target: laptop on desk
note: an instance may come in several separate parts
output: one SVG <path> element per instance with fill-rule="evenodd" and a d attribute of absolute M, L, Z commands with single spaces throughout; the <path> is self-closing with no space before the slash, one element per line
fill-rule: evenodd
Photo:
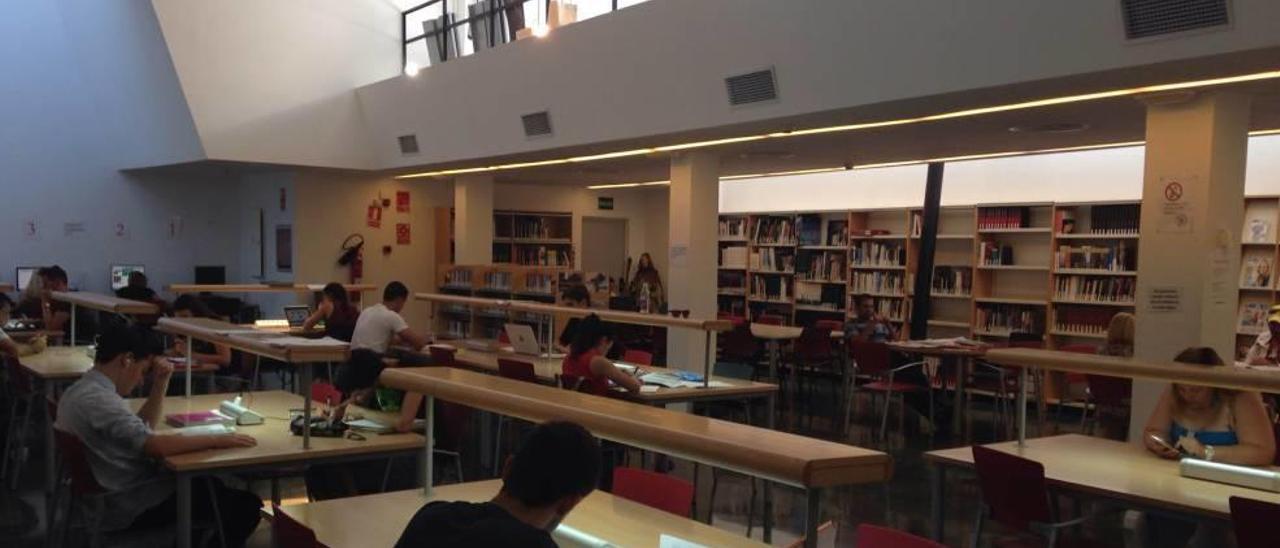
<path fill-rule="evenodd" d="M 543 352 L 532 327 L 522 324 L 507 323 L 504 327 L 513 349 L 515 353 L 543 358 L 562 358 L 566 356 L 563 353 Z"/>
<path fill-rule="evenodd" d="M 305 305 L 289 305 L 284 307 L 284 314 L 290 328 L 302 328 L 311 312 L 309 306 Z"/>

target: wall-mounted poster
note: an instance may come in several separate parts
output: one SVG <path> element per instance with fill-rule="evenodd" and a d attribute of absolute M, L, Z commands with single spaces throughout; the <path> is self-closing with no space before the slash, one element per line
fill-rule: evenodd
<path fill-rule="evenodd" d="M 398 245 L 411 245 L 411 228 L 409 223 L 396 223 L 396 241 Z"/>
<path fill-rule="evenodd" d="M 366 218 L 366 223 L 368 227 L 375 228 L 381 228 L 382 208 L 375 203 L 368 206 Z"/>
<path fill-rule="evenodd" d="M 396 211 L 399 213 L 410 213 L 410 204 L 411 200 L 409 191 L 396 191 Z"/>
<path fill-rule="evenodd" d="M 276 238 L 275 242 L 276 250 L 276 270 L 279 272 L 292 272 L 292 230 L 291 225 L 277 225 L 276 230 Z"/>

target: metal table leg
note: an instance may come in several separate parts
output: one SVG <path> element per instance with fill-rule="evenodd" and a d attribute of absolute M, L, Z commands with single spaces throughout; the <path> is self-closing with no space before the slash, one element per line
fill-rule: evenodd
<path fill-rule="evenodd" d="M 73 302 L 70 306 L 70 338 L 66 346 L 75 346 L 76 342 L 76 329 L 77 305 Z"/>
<path fill-rule="evenodd" d="M 1019 369 L 1017 401 L 1017 413 L 1018 447 L 1025 446 L 1027 419 L 1026 415 L 1027 411 L 1026 407 L 1028 370 L 1025 366 Z"/>
<path fill-rule="evenodd" d="M 806 491 L 807 499 L 806 522 L 804 544 L 805 548 L 816 548 L 817 544 L 817 531 L 821 520 L 820 503 L 821 488 L 811 488 Z"/>
<path fill-rule="evenodd" d="M 931 539 L 942 544 L 944 538 L 945 518 L 945 491 L 946 471 L 943 465 L 934 463 L 930 468 L 931 492 Z"/>
<path fill-rule="evenodd" d="M 963 438 L 963 429 L 965 425 L 965 410 L 966 408 L 964 400 L 965 388 L 965 379 L 968 366 L 968 359 L 957 357 L 954 362 L 956 371 L 955 388 L 953 402 L 954 407 L 953 412 L 953 426 L 952 431 L 953 435 L 961 435 Z"/>
<path fill-rule="evenodd" d="M 762 478 L 763 490 L 763 514 L 762 519 L 763 541 L 767 544 L 772 543 L 773 513 L 773 506 L 772 483 L 768 480 Z M 776 393 L 767 396 L 766 411 L 766 417 L 768 428 L 773 431 L 776 427 Z"/>
<path fill-rule="evenodd" d="M 303 436 L 303 449 L 310 449 L 312 407 L 311 388 L 312 375 L 311 364 L 301 364 L 301 390 L 304 401 L 303 413 L 304 417 Z"/>
<path fill-rule="evenodd" d="M 176 477 L 177 519 L 176 525 L 177 545 L 181 548 L 190 548 L 192 532 L 191 499 L 191 476 L 180 472 Z"/>
<path fill-rule="evenodd" d="M 57 481 L 55 471 L 57 459 L 55 457 L 55 449 L 54 418 L 49 415 L 47 403 L 39 402 L 45 406 L 46 418 L 45 447 L 45 456 L 46 464 L 45 468 L 46 502 L 46 539 L 52 538 L 52 520 L 55 510 L 55 495 L 57 491 L 56 485 Z M 46 378 L 43 383 L 43 391 L 46 402 L 52 401 L 54 394 L 54 384 L 52 380 Z M 32 402 L 33 406 L 38 402 Z"/>
<path fill-rule="evenodd" d="M 186 342 L 186 358 L 185 387 L 185 396 L 189 399 L 192 395 L 192 378 L 194 365 L 193 358 L 193 348 L 194 339 L 190 337 L 187 337 Z"/>
<path fill-rule="evenodd" d="M 432 494 L 432 487 L 434 458 L 433 454 L 434 438 L 433 432 L 434 414 L 434 396 L 428 394 L 422 402 L 425 407 L 424 444 L 424 459 L 423 476 L 424 495 L 429 499 Z"/>

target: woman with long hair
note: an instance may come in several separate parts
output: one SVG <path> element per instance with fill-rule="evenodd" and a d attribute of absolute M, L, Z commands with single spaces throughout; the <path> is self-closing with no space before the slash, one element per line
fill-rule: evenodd
<path fill-rule="evenodd" d="M 317 308 L 304 322 L 303 330 L 308 331 L 323 321 L 325 325 L 325 335 L 340 340 L 350 342 L 360 313 L 350 301 L 348 293 L 342 284 L 335 282 L 329 282 L 322 290 L 321 300 Z"/>
<path fill-rule="evenodd" d="M 621 370 L 606 357 L 613 343 L 614 337 L 612 330 L 595 313 L 583 318 L 576 329 L 576 335 L 569 352 L 562 362 L 562 377 L 580 382 L 579 389 L 598 395 L 608 395 L 610 382 L 636 394 L 640 391 L 641 383 L 637 378 Z"/>
<path fill-rule="evenodd" d="M 647 294 L 648 310 L 661 310 L 665 300 L 665 294 L 660 275 L 653 263 L 651 256 L 646 252 L 641 255 L 637 263 L 636 271 L 628 287 L 628 292 L 638 303 L 642 301 L 642 295 Z"/>

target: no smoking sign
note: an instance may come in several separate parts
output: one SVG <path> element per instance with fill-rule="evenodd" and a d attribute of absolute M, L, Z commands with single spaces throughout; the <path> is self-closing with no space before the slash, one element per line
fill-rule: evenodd
<path fill-rule="evenodd" d="M 1177 202 L 1182 198 L 1184 190 L 1182 184 L 1176 181 L 1173 181 L 1166 184 L 1164 188 L 1164 196 L 1167 202 Z"/>
<path fill-rule="evenodd" d="M 1185 180 L 1194 184 L 1195 177 L 1188 178 L 1184 177 L 1170 177 L 1162 179 L 1162 194 L 1164 201 L 1161 208 L 1157 231 L 1164 233 L 1192 233 L 1193 225 L 1189 210 L 1189 204 L 1186 195 L 1186 188 L 1181 181 Z"/>

